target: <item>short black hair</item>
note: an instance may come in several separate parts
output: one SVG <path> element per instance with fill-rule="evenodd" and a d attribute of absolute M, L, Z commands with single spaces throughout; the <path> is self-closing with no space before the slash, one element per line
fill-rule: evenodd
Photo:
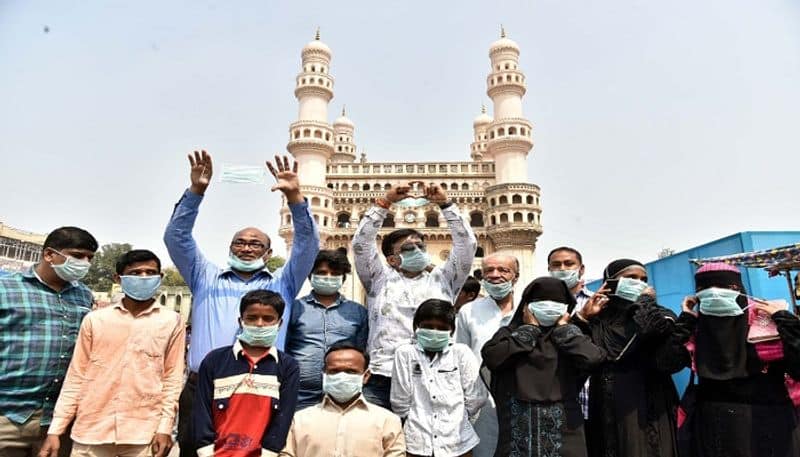
<path fill-rule="evenodd" d="M 455 322 L 456 312 L 452 303 L 448 301 L 439 299 L 428 299 L 421 303 L 414 314 L 413 323 L 414 329 L 418 326 L 420 322 L 430 319 L 436 319 L 441 320 L 449 324 L 452 330 L 455 330 Z"/>
<path fill-rule="evenodd" d="M 347 248 L 341 247 L 334 250 L 320 250 L 316 258 L 309 277 L 309 279 L 320 264 L 325 263 L 333 270 L 341 273 L 344 277 L 353 270 L 347 256 Z"/>
<path fill-rule="evenodd" d="M 416 236 L 423 240 L 423 235 L 419 231 L 409 228 L 403 228 L 391 232 L 382 239 L 381 246 L 382 253 L 386 257 L 393 255 L 393 245 L 398 241 L 406 238 L 410 236 Z"/>
<path fill-rule="evenodd" d="M 55 250 L 70 249 L 83 249 L 95 252 L 99 246 L 97 240 L 87 231 L 78 227 L 66 226 L 53 230 L 46 238 L 43 245 L 43 249 L 50 248 Z"/>
<path fill-rule="evenodd" d="M 582 257 L 581 253 L 577 250 L 571 247 L 565 246 L 561 246 L 551 250 L 547 257 L 547 260 L 548 264 L 553 254 L 559 251 L 567 251 L 572 253 L 576 255 L 580 264 L 582 265 L 583 263 Z"/>
<path fill-rule="evenodd" d="M 479 281 L 482 280 L 482 269 L 479 268 L 474 270 L 472 276 Z"/>
<path fill-rule="evenodd" d="M 134 249 L 122 254 L 117 260 L 115 268 L 117 274 L 121 275 L 126 267 L 134 263 L 145 262 L 153 260 L 156 262 L 159 272 L 161 271 L 161 261 L 154 253 L 148 250 L 140 249 Z"/>
<path fill-rule="evenodd" d="M 463 285 L 460 292 L 472 293 L 477 294 L 481 291 L 481 283 L 477 279 L 472 276 L 468 276 Z"/>
<path fill-rule="evenodd" d="M 246 309 L 253 304 L 260 304 L 273 307 L 279 316 L 282 316 L 285 308 L 285 303 L 281 295 L 275 292 L 263 289 L 259 289 L 250 291 L 243 295 L 240 302 L 240 316 L 244 316 Z"/>
<path fill-rule="evenodd" d="M 356 351 L 360 353 L 364 359 L 364 367 L 365 371 L 369 368 L 370 360 L 369 354 L 364 350 L 366 349 L 356 344 L 349 340 L 345 339 L 337 342 L 331 345 L 326 351 L 323 360 L 326 367 L 327 365 L 327 359 L 328 355 L 335 351 L 344 350 L 352 350 Z"/>

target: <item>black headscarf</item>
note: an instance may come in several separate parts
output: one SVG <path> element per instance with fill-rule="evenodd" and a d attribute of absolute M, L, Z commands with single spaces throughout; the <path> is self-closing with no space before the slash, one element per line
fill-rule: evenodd
<path fill-rule="evenodd" d="M 695 344 L 695 360 L 699 377 L 717 380 L 727 380 L 747 376 L 747 336 L 748 328 L 747 311 L 739 316 L 712 316 L 699 313 Z M 713 287 L 724 288 L 738 287 L 739 292 L 745 293 L 740 274 L 732 269 L 704 271 L 702 268 L 695 276 L 696 291 Z M 741 294 L 737 299 L 737 303 L 743 308 L 747 305 L 747 298 Z"/>
<path fill-rule="evenodd" d="M 609 358 L 616 358 L 630 341 L 636 331 L 636 325 L 628 313 L 633 303 L 612 294 L 605 307 L 597 316 L 597 325 L 593 326 L 592 337 L 595 342 L 608 352 Z M 610 263 L 604 271 L 603 277 L 604 281 L 611 279 L 618 279 L 625 271 L 634 266 L 645 268 L 643 264 L 635 260 L 629 259 L 619 259 Z"/>

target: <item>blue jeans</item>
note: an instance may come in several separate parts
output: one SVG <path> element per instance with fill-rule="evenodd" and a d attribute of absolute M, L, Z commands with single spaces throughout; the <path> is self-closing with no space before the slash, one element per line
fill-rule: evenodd
<path fill-rule="evenodd" d="M 385 376 L 372 374 L 363 388 L 363 395 L 368 402 L 382 407 L 391 411 L 390 398 L 391 378 Z"/>

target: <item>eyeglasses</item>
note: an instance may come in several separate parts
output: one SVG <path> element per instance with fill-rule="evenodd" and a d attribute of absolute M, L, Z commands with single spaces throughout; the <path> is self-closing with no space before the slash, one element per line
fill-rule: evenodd
<path fill-rule="evenodd" d="M 266 247 L 264 244 L 258 241 L 236 240 L 232 242 L 232 246 L 239 248 L 243 248 L 248 247 L 258 250 L 265 249 Z"/>

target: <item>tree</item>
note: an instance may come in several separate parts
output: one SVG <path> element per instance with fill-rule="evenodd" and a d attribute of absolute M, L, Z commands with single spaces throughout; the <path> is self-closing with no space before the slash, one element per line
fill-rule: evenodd
<path fill-rule="evenodd" d="M 163 269 L 164 276 L 162 282 L 163 286 L 188 286 L 184 279 L 179 272 L 175 267 L 168 267 Z"/>
<path fill-rule="evenodd" d="M 284 265 L 287 260 L 280 256 L 272 256 L 267 260 L 266 265 L 267 269 L 271 272 L 273 272 Z"/>
<path fill-rule="evenodd" d="M 91 266 L 87 275 L 83 281 L 93 290 L 97 292 L 105 292 L 110 293 L 113 283 L 113 276 L 116 272 L 116 262 L 119 257 L 126 252 L 132 249 L 131 245 L 127 243 L 111 243 L 102 246 L 93 259 Z"/>
<path fill-rule="evenodd" d="M 658 254 L 658 258 L 661 259 L 668 257 L 674 254 L 675 254 L 675 250 L 671 248 L 665 247 L 660 250 Z"/>

